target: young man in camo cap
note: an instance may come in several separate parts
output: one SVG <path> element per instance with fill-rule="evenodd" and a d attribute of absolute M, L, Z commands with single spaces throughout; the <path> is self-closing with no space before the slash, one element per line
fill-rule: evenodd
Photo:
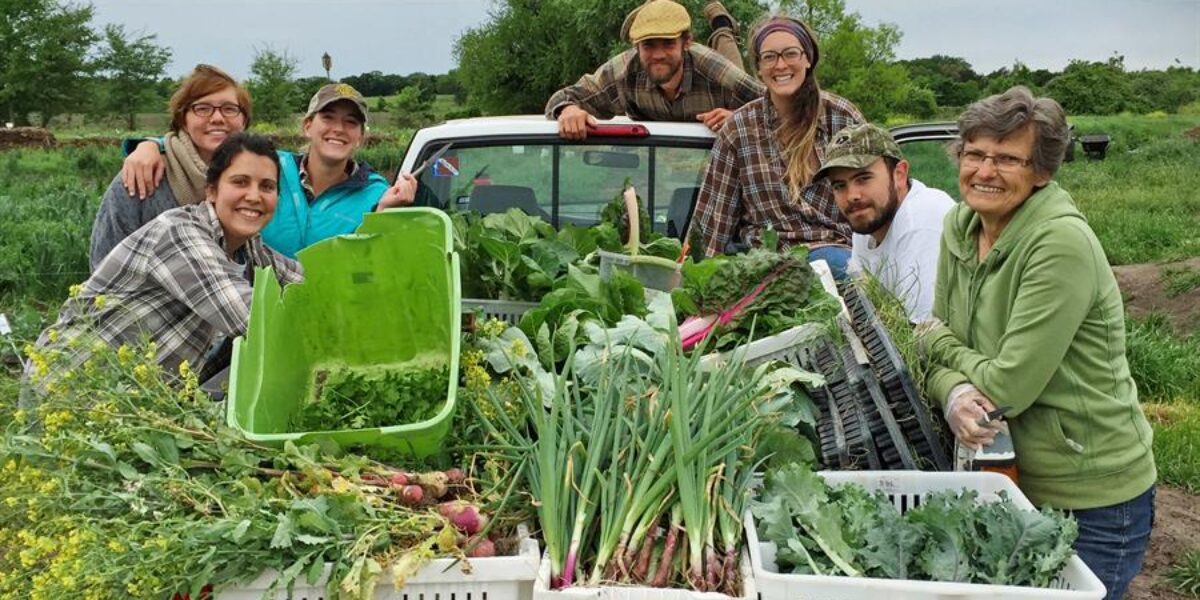
<path fill-rule="evenodd" d="M 945 192 L 927 186 L 909 176 L 909 166 L 898 145 L 887 131 L 873 124 L 864 123 L 840 130 L 826 146 L 823 162 L 815 178 L 827 178 L 833 189 L 836 203 L 854 231 L 850 268 L 870 272 L 890 291 L 902 300 L 910 321 L 919 322 L 928 319 L 931 315 L 942 226 L 945 215 L 955 204 Z"/>
<path fill-rule="evenodd" d="M 691 17 L 683 6 L 671 0 L 651 0 L 633 10 L 628 19 L 627 37 L 634 47 L 609 60 L 594 73 L 585 75 L 575 84 L 559 90 L 548 101 L 545 112 L 547 118 L 558 120 L 560 135 L 567 139 L 586 139 L 588 127 L 603 119 L 623 114 L 634 120 L 665 121 L 700 121 L 714 131 L 721 127 L 732 111 L 761 96 L 763 88 L 760 82 L 718 52 L 691 42 Z M 722 7 L 706 9 L 706 13 L 727 36 L 732 22 Z"/>

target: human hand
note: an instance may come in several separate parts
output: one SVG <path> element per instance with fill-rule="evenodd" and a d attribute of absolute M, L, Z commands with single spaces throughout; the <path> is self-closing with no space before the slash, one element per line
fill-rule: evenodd
<path fill-rule="evenodd" d="M 568 105 L 561 110 L 558 117 L 559 133 L 560 137 L 571 140 L 581 140 L 586 139 L 588 126 L 596 126 L 597 120 L 583 109 L 575 105 Z"/>
<path fill-rule="evenodd" d="M 714 132 L 718 131 L 721 128 L 732 113 L 731 110 L 723 108 L 716 108 L 706 112 L 696 115 L 697 120 L 701 121 L 709 129 Z"/>
<path fill-rule="evenodd" d="M 122 184 L 131 196 L 140 199 L 145 199 L 158 187 L 165 172 L 165 159 L 161 154 L 157 142 L 146 140 L 139 143 L 134 151 L 123 162 L 121 174 Z"/>
<path fill-rule="evenodd" d="M 963 445 L 975 450 L 982 446 L 991 445 L 997 432 L 1001 427 L 1001 422 L 989 420 L 986 414 L 996 409 L 995 404 L 972 384 L 960 384 L 952 390 L 945 408 L 945 418 L 957 440 Z"/>
<path fill-rule="evenodd" d="M 410 206 L 414 201 L 418 185 L 417 179 L 412 175 L 408 173 L 400 173 L 397 178 L 395 184 L 387 189 L 377 205 L 377 210 L 381 210 L 404 206 Z"/>

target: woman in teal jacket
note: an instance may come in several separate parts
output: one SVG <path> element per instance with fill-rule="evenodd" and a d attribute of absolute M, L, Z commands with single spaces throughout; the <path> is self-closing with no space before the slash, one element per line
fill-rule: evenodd
<path fill-rule="evenodd" d="M 1152 523 L 1156 472 L 1151 446 L 1151 429 L 1141 410 L 1126 356 L 1123 302 L 1102 247 L 1068 193 L 1052 181 L 1070 138 L 1063 109 L 1051 98 L 1036 98 L 1022 86 L 973 104 L 959 117 L 959 184 L 963 202 L 947 215 L 942 237 L 933 313 L 938 321 L 922 324 L 921 347 L 934 364 L 927 383 L 929 392 L 944 405 L 947 421 L 960 443 L 973 447 L 989 444 L 996 431 L 984 414 L 1004 406 L 1019 469 L 1020 488 L 1034 503 L 1072 511 L 1080 525 L 1075 550 L 1107 587 L 1109 599 L 1119 599 L 1141 566 Z"/>
<path fill-rule="evenodd" d="M 392 187 L 364 161 L 356 161 L 353 154 L 365 139 L 368 110 L 365 99 L 352 87 L 346 84 L 324 85 L 311 99 L 301 127 L 309 145 L 303 155 L 279 151 L 281 167 L 278 210 L 262 233 L 263 240 L 271 248 L 291 258 L 300 250 L 314 243 L 336 235 L 351 233 L 361 224 L 364 213 L 412 204 L 417 185 L 416 179 L 404 172 Z M 162 161 L 157 144 L 147 142 L 138 145 L 126 160 L 125 169 L 137 186 L 145 178 L 158 176 Z"/>

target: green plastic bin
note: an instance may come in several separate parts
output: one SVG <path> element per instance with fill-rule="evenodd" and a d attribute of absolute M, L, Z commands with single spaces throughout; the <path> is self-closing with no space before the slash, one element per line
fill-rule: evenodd
<path fill-rule="evenodd" d="M 457 388 L 461 317 L 459 258 L 453 250 L 452 223 L 442 211 L 429 208 L 408 208 L 368 214 L 356 233 L 324 240 L 297 254 L 305 268 L 306 280 L 282 290 L 268 269 L 257 272 L 247 334 L 234 341 L 226 421 L 252 441 L 279 447 L 289 440 L 300 444 L 329 438 L 344 447 L 365 446 L 387 448 L 420 457 L 436 453 L 452 421 Z M 422 421 L 379 428 L 309 432 L 289 432 L 289 421 L 311 392 L 315 369 L 334 366 L 361 367 L 377 365 L 394 366 L 449 367 L 445 404 L 435 417 Z"/>

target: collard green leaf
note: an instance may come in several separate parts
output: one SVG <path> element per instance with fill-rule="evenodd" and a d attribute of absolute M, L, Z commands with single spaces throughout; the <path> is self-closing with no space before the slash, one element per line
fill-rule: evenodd
<path fill-rule="evenodd" d="M 273 549 L 279 549 L 290 548 L 293 543 L 293 539 L 295 531 L 295 525 L 287 514 L 279 515 L 275 531 L 271 541 L 269 547 Z"/>

